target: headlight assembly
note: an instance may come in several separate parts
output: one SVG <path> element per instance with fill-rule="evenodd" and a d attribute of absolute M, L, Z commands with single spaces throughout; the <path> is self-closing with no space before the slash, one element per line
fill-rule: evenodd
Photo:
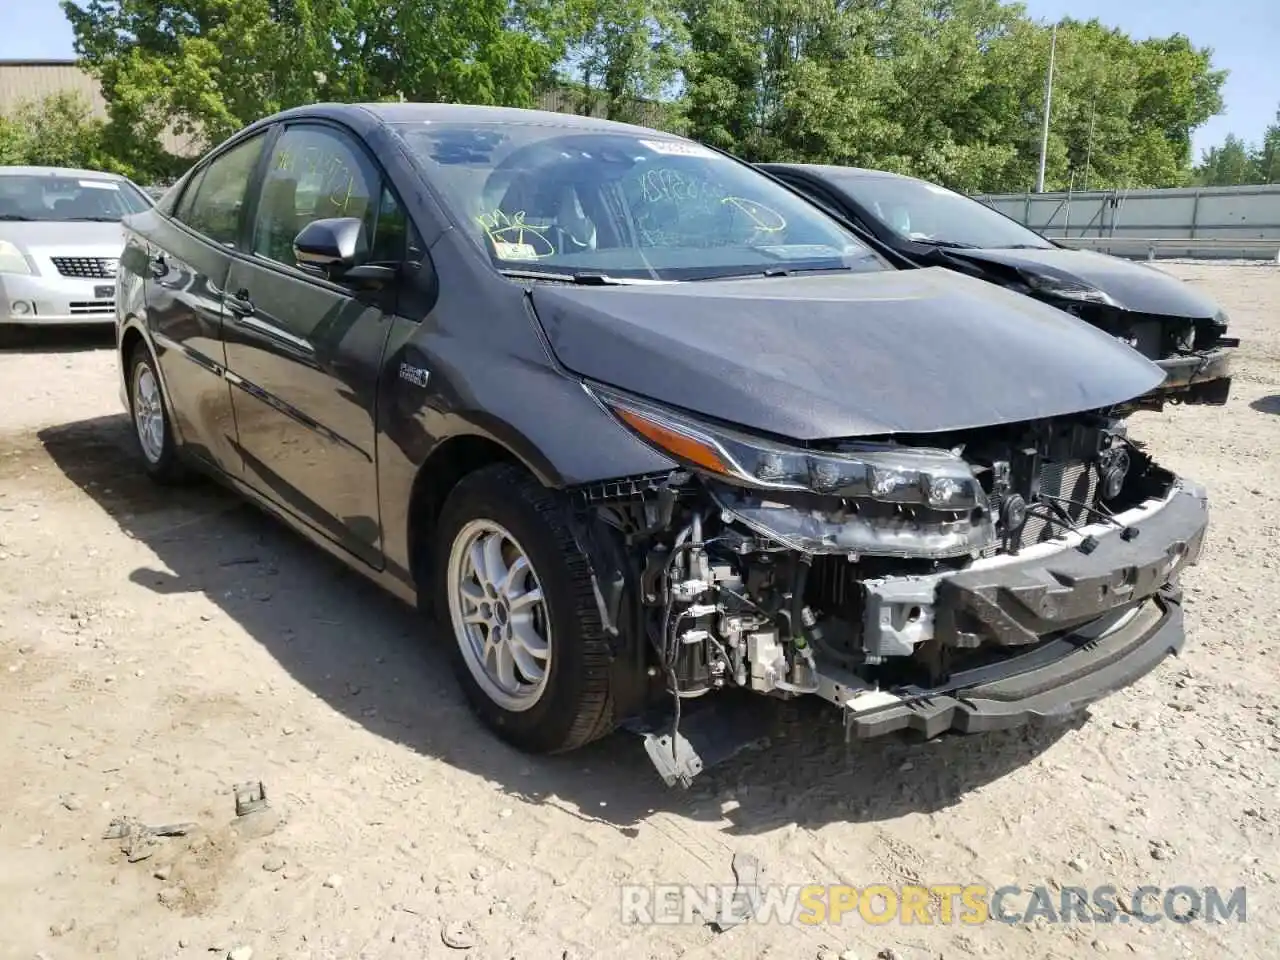
<path fill-rule="evenodd" d="M 0 240 L 0 273 L 27 275 L 32 273 L 29 263 L 20 249 L 14 244 L 8 241 Z"/>
<path fill-rule="evenodd" d="M 922 506 L 940 511 L 963 512 L 987 505 L 985 493 L 969 465 L 958 455 L 947 450 L 861 442 L 845 444 L 837 451 L 812 451 L 750 436 L 732 429 L 714 426 L 654 405 L 620 396 L 599 387 L 588 391 L 639 436 L 681 462 L 707 472 L 731 484 L 767 491 L 806 491 L 826 496 Z"/>
<path fill-rule="evenodd" d="M 1036 273 L 1024 272 L 1022 278 L 1031 291 L 1038 294 L 1059 299 L 1110 306 L 1118 306 L 1117 302 L 1106 293 L 1086 283 L 1074 280 Z"/>

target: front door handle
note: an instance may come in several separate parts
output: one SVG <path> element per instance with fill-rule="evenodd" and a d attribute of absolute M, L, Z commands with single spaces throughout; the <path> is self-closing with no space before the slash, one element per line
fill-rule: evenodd
<path fill-rule="evenodd" d="M 224 295 L 224 302 L 228 310 L 239 317 L 252 316 L 255 312 L 255 307 L 246 290 L 240 290 L 234 295 Z"/>

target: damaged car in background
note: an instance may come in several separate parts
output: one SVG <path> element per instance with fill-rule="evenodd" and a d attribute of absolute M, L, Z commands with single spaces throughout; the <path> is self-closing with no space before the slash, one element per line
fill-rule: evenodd
<path fill-rule="evenodd" d="M 884 246 L 900 266 L 944 266 L 1017 291 L 1061 308 L 1114 335 L 1158 363 L 1167 376 L 1157 389 L 1133 406 L 1159 410 L 1166 403 L 1225 405 L 1230 393 L 1232 356 L 1240 340 L 1227 336 L 1228 317 L 1220 307 L 1196 288 L 1150 265 L 1095 252 L 1064 247 L 978 201 L 927 181 L 878 170 L 807 164 L 765 163 L 759 167 L 790 185 L 855 228 L 866 239 Z"/>
<path fill-rule="evenodd" d="M 436 620 L 472 708 L 496 734 L 528 752 L 570 751 L 623 726 L 638 732 L 664 780 L 685 785 L 745 729 L 721 718 L 717 705 L 805 697 L 824 699 L 848 736 L 981 731 L 1069 715 L 1148 672 L 1185 642 L 1178 574 L 1197 559 L 1208 522 L 1205 491 L 1154 461 L 1119 414 L 1162 381 L 1163 370 L 1110 335 L 1029 297 L 945 269 L 898 270 L 825 213 L 749 165 L 681 137 L 597 119 L 499 108 L 384 103 L 303 107 L 253 124 L 205 157 L 154 209 L 130 219 L 117 301 L 122 395 L 135 423 L 142 468 L 165 483 L 194 468 L 216 476 Z"/>

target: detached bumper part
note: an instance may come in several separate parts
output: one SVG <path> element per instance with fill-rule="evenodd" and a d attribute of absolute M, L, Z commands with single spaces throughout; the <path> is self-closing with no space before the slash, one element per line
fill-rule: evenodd
<path fill-rule="evenodd" d="M 1158 388 L 1158 392 L 1177 394 L 1191 404 L 1221 405 L 1227 402 L 1230 390 L 1233 350 L 1229 347 L 1219 347 L 1214 349 L 1191 354 L 1168 357 L 1156 362 L 1166 373 L 1166 378 Z"/>
<path fill-rule="evenodd" d="M 1184 482 L 1158 508 L 1130 521 L 1128 535 L 1117 529 L 1091 533 L 1097 545 L 1087 553 L 1067 544 L 1028 549 L 1026 557 L 997 559 L 957 573 L 866 581 L 867 599 L 864 640 L 869 653 L 900 655 L 927 641 L 958 648 L 1003 647 L 1011 654 L 994 663 L 954 674 L 937 688 L 904 687 L 888 691 L 856 691 L 846 680 L 834 687 L 851 735 L 864 739 L 907 728 L 931 737 L 950 730 L 971 732 L 1015 726 L 1041 718 L 1064 716 L 1136 680 L 1183 646 L 1185 636 L 1178 593 L 1171 585 L 1182 568 L 1197 561 L 1208 525 L 1207 499 L 1202 488 Z"/>
<path fill-rule="evenodd" d="M 1068 717 L 1092 703 L 1135 682 L 1184 646 L 1185 632 L 1181 607 L 1172 597 L 1162 596 L 1147 601 L 1124 625 L 1100 640 L 1071 636 L 990 668 L 954 676 L 947 692 L 921 692 L 918 698 L 846 718 L 850 736 L 863 740 L 906 729 L 931 738 L 947 732 L 978 733 Z"/>
<path fill-rule="evenodd" d="M 1184 567 L 1197 562 L 1208 525 L 1207 501 L 1203 489 L 1183 487 L 1177 490 L 1155 513 L 1131 524 L 1128 539 L 1118 527 L 1092 535 L 1097 545 L 1088 553 L 1066 544 L 1046 556 L 1029 555 L 1026 559 L 980 567 L 941 577 L 936 588 L 935 635 L 947 646 L 972 647 L 990 643 L 1006 646 L 1035 645 L 1048 635 L 1078 627 L 1156 593 Z"/>

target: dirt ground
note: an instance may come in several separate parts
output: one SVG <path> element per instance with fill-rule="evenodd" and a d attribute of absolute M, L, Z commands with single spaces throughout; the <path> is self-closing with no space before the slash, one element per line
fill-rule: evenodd
<path fill-rule="evenodd" d="M 623 733 L 567 758 L 541 759 L 517 755 L 477 727 L 417 617 L 270 520 L 212 485 L 172 493 L 153 488 L 136 467 L 127 420 L 120 408 L 110 335 L 42 336 L 30 347 L 0 353 L 0 713 L 0 958 L 260 958 L 809 958 L 1069 958 L 1101 953 L 1154 958 L 1275 957 L 1280 931 L 1275 904 L 1280 865 L 1280 671 L 1274 650 L 1280 613 L 1280 501 L 1273 486 L 1280 454 L 1280 266 L 1177 263 L 1164 268 L 1210 291 L 1227 308 L 1244 343 L 1231 404 L 1139 415 L 1132 426 L 1174 468 L 1208 484 L 1213 506 L 1209 547 L 1187 579 L 1189 640 L 1184 656 L 1094 707 L 1086 722 L 1031 733 L 845 746 L 835 714 L 802 714 L 767 751 L 742 754 L 681 792 L 664 788 L 635 739 Z M 1061 885 L 1247 887 L 1248 922 L 871 925 L 854 915 L 839 927 L 748 923 L 720 934 L 703 924 L 656 927 L 621 923 L 619 883 L 729 883 L 734 853 L 756 855 L 768 880 L 781 883 Z M 153 824 L 196 823 L 189 835 L 155 840 L 135 863 L 104 832 L 118 815 Z M 271 809 L 236 821 L 235 783 L 262 781 Z"/>

